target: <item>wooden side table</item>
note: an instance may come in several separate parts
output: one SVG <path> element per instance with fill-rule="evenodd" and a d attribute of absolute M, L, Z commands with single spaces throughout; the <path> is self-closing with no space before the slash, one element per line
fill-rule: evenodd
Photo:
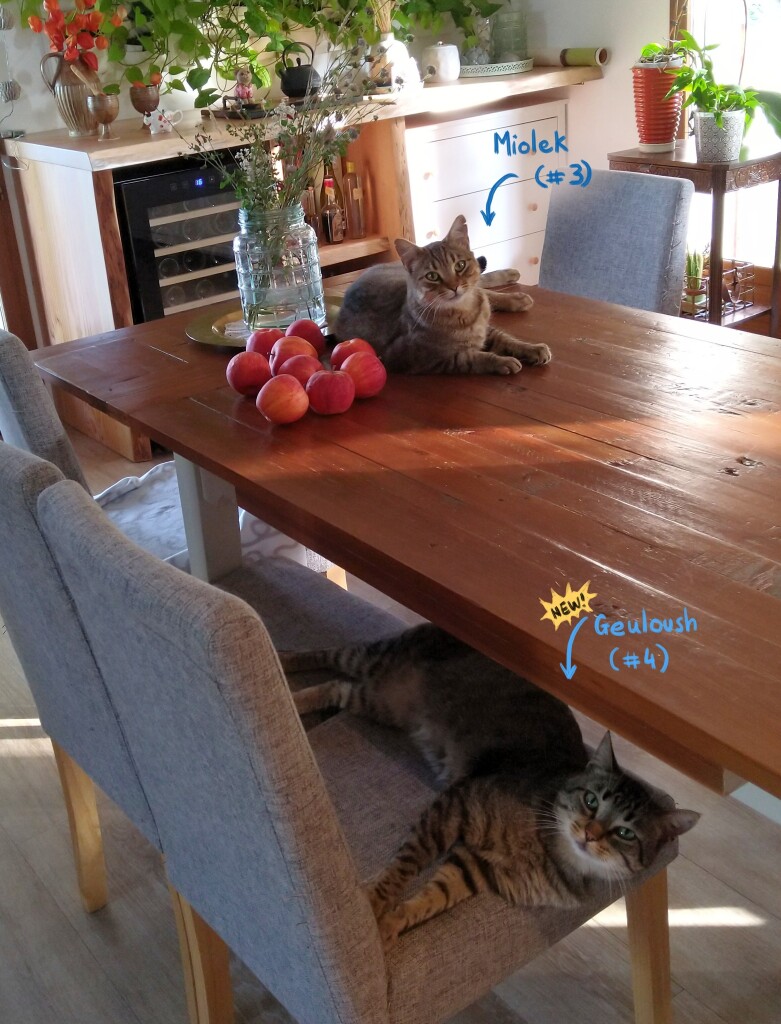
<path fill-rule="evenodd" d="M 645 153 L 636 148 L 608 154 L 609 169 L 686 178 L 694 183 L 696 192 L 712 194 L 713 199 L 710 248 L 709 321 L 718 324 L 722 323 L 722 300 L 721 296 L 723 265 L 722 243 L 724 210 L 724 198 L 726 193 L 770 182 L 778 182 L 779 194 L 777 208 L 775 248 L 770 309 L 771 313 L 770 336 L 781 337 L 781 151 L 756 153 L 745 147 L 740 160 L 728 163 L 710 163 L 697 160 L 693 138 L 676 143 L 675 150 L 668 153 Z M 753 315 L 757 315 L 765 310 L 760 306 Z"/>

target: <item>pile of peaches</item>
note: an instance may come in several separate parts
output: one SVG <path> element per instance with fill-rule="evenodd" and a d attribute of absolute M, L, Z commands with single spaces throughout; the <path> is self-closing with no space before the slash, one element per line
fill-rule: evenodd
<path fill-rule="evenodd" d="M 304 319 L 293 322 L 285 332 L 276 328 L 256 330 L 248 338 L 245 351 L 238 353 L 228 363 L 226 374 L 228 384 L 238 393 L 255 399 L 258 410 L 271 422 L 277 424 L 291 423 L 303 417 L 308 409 L 322 415 L 344 413 L 356 399 L 368 398 L 380 393 L 387 380 L 386 370 L 370 344 L 359 337 L 338 343 L 329 355 L 330 369 L 324 368 L 321 359 L 326 349 L 325 337 L 315 321 Z"/>

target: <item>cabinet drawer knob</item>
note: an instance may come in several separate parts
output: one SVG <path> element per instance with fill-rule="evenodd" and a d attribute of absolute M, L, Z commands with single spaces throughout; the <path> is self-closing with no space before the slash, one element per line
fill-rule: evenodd
<path fill-rule="evenodd" d="M 539 262 L 539 257 L 537 256 L 533 256 L 529 258 L 529 263 L 532 265 L 537 265 Z"/>
<path fill-rule="evenodd" d="M 538 209 L 538 204 L 535 202 L 529 204 L 528 209 L 532 212 L 536 212 Z"/>
<path fill-rule="evenodd" d="M 433 172 L 431 171 L 425 171 L 423 175 L 423 180 L 428 180 L 432 178 L 433 176 Z"/>

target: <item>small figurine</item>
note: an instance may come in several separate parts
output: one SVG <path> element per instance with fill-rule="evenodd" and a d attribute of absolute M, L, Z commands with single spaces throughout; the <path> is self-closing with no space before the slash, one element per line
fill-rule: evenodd
<path fill-rule="evenodd" d="M 252 73 L 248 67 L 239 67 L 235 73 L 236 85 L 234 91 L 234 97 L 239 108 L 246 103 L 252 103 L 254 98 L 254 87 L 252 83 Z"/>

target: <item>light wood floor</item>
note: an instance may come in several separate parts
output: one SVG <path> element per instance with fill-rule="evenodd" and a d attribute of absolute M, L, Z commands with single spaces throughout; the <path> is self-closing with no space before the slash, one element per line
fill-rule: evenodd
<path fill-rule="evenodd" d="M 158 856 L 105 798 L 101 802 L 111 898 L 108 907 L 90 917 L 82 911 L 76 890 L 65 815 L 50 746 L 37 723 L 35 708 L 7 636 L 0 633 L 0 1024 L 186 1024 L 185 1003 L 180 983 L 176 934 Z M 616 743 L 619 760 L 673 794 L 680 805 L 702 811 L 702 821 L 681 843 L 682 854 L 670 868 L 672 967 L 676 1024 L 781 1024 L 781 828 L 734 800 L 719 798 L 619 739 Z M 458 1024 L 632 1024 L 627 939 L 623 911 L 617 904 L 457 1018 Z M 290 1019 L 241 964 L 234 964 L 238 1024 L 289 1024 Z M 95 491 L 125 473 L 142 471 L 83 440 L 78 449 Z M 586 722 L 589 739 L 600 731 Z"/>

